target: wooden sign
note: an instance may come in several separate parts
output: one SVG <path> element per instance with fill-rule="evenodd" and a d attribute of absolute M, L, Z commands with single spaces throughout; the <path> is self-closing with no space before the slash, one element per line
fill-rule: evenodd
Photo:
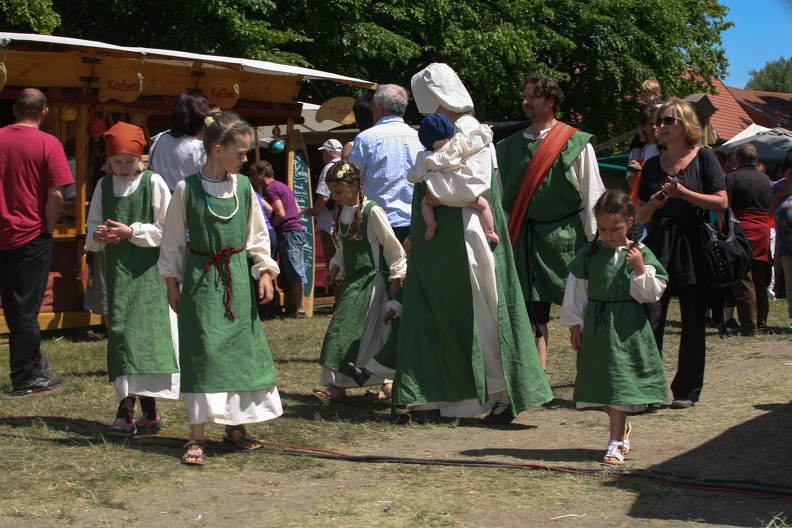
<path fill-rule="evenodd" d="M 4 63 L 0 62 L 0 91 L 2 91 L 6 83 L 7 79 L 7 71 Z"/>
<path fill-rule="evenodd" d="M 111 70 L 101 79 L 98 97 L 100 102 L 105 102 L 110 99 L 114 99 L 121 102 L 130 103 L 138 99 L 143 89 L 143 77 L 138 71 L 132 68 L 120 68 Z"/>
<path fill-rule="evenodd" d="M 289 158 L 287 180 L 294 194 L 301 211 L 300 220 L 305 229 L 306 237 L 303 253 L 305 268 L 306 283 L 304 285 L 304 303 L 305 311 L 309 316 L 313 314 L 314 272 L 314 230 L 313 219 L 305 215 L 305 211 L 312 206 L 312 195 L 308 157 L 308 151 L 300 130 L 292 130 L 287 137 L 287 142 L 289 149 Z"/>
<path fill-rule="evenodd" d="M 352 108 L 355 102 L 355 98 L 349 97 L 335 97 L 326 101 L 321 105 L 316 114 L 316 121 L 321 122 L 327 120 L 331 120 L 345 125 L 354 124 L 355 120 Z"/>
<path fill-rule="evenodd" d="M 220 77 L 212 80 L 209 84 L 205 94 L 212 104 L 222 109 L 232 108 L 238 101 L 240 93 L 238 84 L 233 79 L 226 77 Z"/>

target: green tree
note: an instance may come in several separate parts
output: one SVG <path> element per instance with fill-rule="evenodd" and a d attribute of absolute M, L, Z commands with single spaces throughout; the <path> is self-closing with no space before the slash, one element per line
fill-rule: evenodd
<path fill-rule="evenodd" d="M 52 9 L 52 0 L 0 0 L 0 29 L 15 32 L 26 32 L 31 31 L 35 33 L 47 35 L 52 33 L 61 22 L 60 16 Z"/>
<path fill-rule="evenodd" d="M 561 118 L 580 122 L 602 140 L 635 127 L 637 104 L 634 97 L 641 82 L 652 77 L 661 81 L 666 95 L 683 96 L 710 89 L 712 76 L 724 76 L 727 64 L 719 35 L 732 24 L 723 20 L 728 10 L 714 0 L 392 0 L 386 2 L 369 0 L 287 0 L 279 3 L 278 28 L 294 30 L 308 39 L 283 45 L 287 49 L 309 59 L 313 67 L 383 82 L 394 82 L 408 86 L 412 75 L 431 61 L 446 62 L 457 71 L 475 100 L 477 116 L 485 121 L 522 119 L 520 85 L 524 75 L 535 72 L 546 73 L 559 80 L 566 93 Z"/>
<path fill-rule="evenodd" d="M 634 97 L 641 82 L 652 77 L 661 82 L 666 98 L 711 90 L 711 78 L 725 76 L 727 64 L 720 34 L 732 25 L 724 19 L 728 10 L 716 0 L 277 0 L 136 0 L 33 0 L 1 0 L 3 17 L 26 30 L 47 33 L 24 13 L 36 7 L 62 19 L 57 34 L 124 45 L 162 48 L 251 58 L 307 66 L 379 82 L 409 85 L 412 75 L 430 62 L 446 62 L 457 71 L 474 98 L 478 118 L 490 121 L 522 119 L 520 84 L 526 73 L 546 73 L 557 79 L 567 94 L 560 118 L 579 122 L 602 140 L 635 128 L 637 103 Z M 306 83 L 304 94 L 316 103 L 334 95 L 351 94 L 348 85 Z M 418 122 L 411 104 L 408 120 Z"/>
<path fill-rule="evenodd" d="M 206 1 L 184 0 L 94 0 L 79 2 L 71 0 L 54 0 L 53 6 L 63 19 L 62 25 L 56 33 L 65 36 L 95 40 L 120 45 L 179 50 L 197 53 L 232 56 L 306 66 L 307 62 L 303 57 L 280 49 L 285 43 L 303 38 L 288 30 L 273 29 L 269 20 L 275 17 L 276 5 L 270 0 L 218 0 Z"/>
<path fill-rule="evenodd" d="M 767 62 L 764 67 L 759 70 L 753 70 L 749 71 L 750 78 L 746 85 L 746 89 L 751 90 L 775 92 L 788 93 L 792 93 L 792 59 L 785 59 L 781 56 L 778 60 Z"/>

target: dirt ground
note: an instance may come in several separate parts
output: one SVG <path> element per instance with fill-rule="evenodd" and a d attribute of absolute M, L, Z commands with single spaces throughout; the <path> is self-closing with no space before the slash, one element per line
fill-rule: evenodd
<path fill-rule="evenodd" d="M 475 467 L 431 467 L 402 464 L 366 464 L 341 460 L 317 461 L 315 469 L 292 472 L 251 470 L 240 464 L 235 472 L 220 466 L 212 457 L 203 469 L 185 468 L 179 481 L 140 487 L 124 498 L 135 504 L 120 511 L 110 507 L 71 512 L 71 526 L 335 526 L 438 526 L 523 528 L 537 526 L 615 527 L 650 526 L 788 526 L 783 520 L 792 510 L 792 500 L 708 489 L 676 487 L 662 480 L 688 479 L 700 487 L 717 484 L 740 487 L 762 485 L 792 493 L 792 407 L 790 403 L 792 348 L 789 340 L 761 340 L 741 342 L 730 357 L 709 364 L 702 401 L 689 410 L 662 409 L 633 417 L 632 449 L 624 465 L 614 468 L 599 464 L 607 442 L 607 417 L 599 411 L 576 411 L 571 401 L 558 399 L 541 408 L 522 413 L 513 424 L 499 428 L 483 427 L 474 420 L 447 421 L 435 426 L 394 426 L 382 421 L 371 422 L 369 433 L 333 450 L 340 453 L 431 460 L 496 461 L 598 472 L 594 476 L 550 469 L 498 469 Z M 41 522 L 0 518 L 0 527 L 40 527 Z M 606 474 L 629 474 L 630 478 L 612 478 Z M 220 443 L 209 445 L 209 451 L 221 449 Z"/>

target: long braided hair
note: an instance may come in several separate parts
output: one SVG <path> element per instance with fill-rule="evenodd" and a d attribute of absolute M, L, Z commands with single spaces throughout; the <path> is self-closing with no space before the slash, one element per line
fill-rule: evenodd
<path fill-rule="evenodd" d="M 597 201 L 593 209 L 594 216 L 600 213 L 613 214 L 620 214 L 626 221 L 632 217 L 633 223 L 631 235 L 632 241 L 631 248 L 637 246 L 637 225 L 636 218 L 637 210 L 629 195 L 620 189 L 606 190 Z M 596 243 L 599 238 L 599 229 L 597 229 L 594 240 L 590 244 L 591 246 L 585 254 L 586 257 L 590 257 L 597 251 L 598 247 Z"/>
<path fill-rule="evenodd" d="M 326 183 L 341 183 L 349 186 L 358 185 L 359 197 L 359 205 L 349 229 L 343 236 L 349 241 L 356 241 L 362 239 L 361 226 L 363 217 L 364 201 L 364 197 L 361 172 L 358 166 L 351 162 L 346 160 L 340 160 L 333 165 L 328 172 L 326 179 Z M 338 240 L 341 241 L 342 235 L 340 228 L 340 208 L 335 214 L 334 223 L 334 231 L 337 235 Z"/>

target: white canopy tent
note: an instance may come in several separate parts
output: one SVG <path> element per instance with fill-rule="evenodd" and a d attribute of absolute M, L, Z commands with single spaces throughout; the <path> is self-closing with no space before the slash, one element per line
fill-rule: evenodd
<path fill-rule="evenodd" d="M 753 136 L 760 132 L 764 132 L 770 130 L 769 128 L 759 125 L 752 123 L 749 127 L 744 130 L 727 141 L 721 146 L 724 147 L 733 143 Z"/>

